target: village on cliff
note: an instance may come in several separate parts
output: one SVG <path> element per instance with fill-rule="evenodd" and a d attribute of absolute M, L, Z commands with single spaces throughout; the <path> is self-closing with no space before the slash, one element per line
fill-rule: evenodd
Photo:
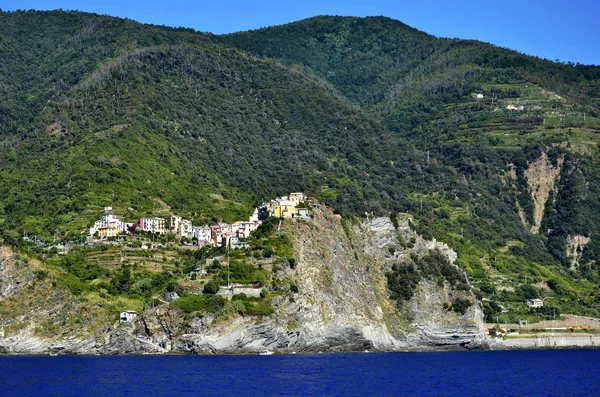
<path fill-rule="evenodd" d="M 263 203 L 257 207 L 247 221 L 238 221 L 231 224 L 223 223 L 195 226 L 192 222 L 177 215 L 172 215 L 166 218 L 160 217 L 144 217 L 135 222 L 125 222 L 112 213 L 112 207 L 104 207 L 105 214 L 89 229 L 88 242 L 101 242 L 121 236 L 138 232 L 147 232 L 156 235 L 172 234 L 181 239 L 186 239 L 196 246 L 227 247 L 232 249 L 247 248 L 248 244 L 244 240 L 248 238 L 251 232 L 257 229 L 268 217 L 304 219 L 310 219 L 309 210 L 305 204 L 308 200 L 304 193 L 297 192 Z"/>

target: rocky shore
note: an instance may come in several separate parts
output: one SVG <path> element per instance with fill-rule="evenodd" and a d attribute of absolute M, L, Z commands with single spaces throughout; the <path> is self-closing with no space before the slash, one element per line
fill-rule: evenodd
<path fill-rule="evenodd" d="M 131 323 L 116 323 L 91 303 L 54 288 L 50 282 L 38 282 L 30 275 L 35 272 L 34 264 L 17 261 L 10 249 L 5 248 L 0 259 L 0 299 L 11 298 L 15 309 L 0 320 L 0 354 L 160 354 L 169 353 L 214 354 L 256 353 L 267 350 L 277 353 L 470 349 L 490 349 L 490 343 L 484 332 L 482 309 L 470 291 L 456 291 L 448 285 L 422 279 L 412 299 L 400 307 L 389 298 L 386 274 L 393 264 L 410 255 L 422 255 L 436 249 L 453 262 L 457 254 L 447 246 L 434 240 L 424 240 L 410 229 L 408 218 L 399 218 L 395 226 L 388 217 L 343 224 L 329 209 L 317 210 L 312 222 L 286 222 L 285 231 L 292 240 L 296 256 L 296 267 L 279 276 L 295 280 L 299 291 L 290 299 L 276 296 L 271 300 L 276 312 L 269 316 L 235 316 L 226 321 L 218 321 L 209 314 L 188 315 L 166 304 L 145 310 Z M 474 303 L 462 314 L 446 308 L 459 296 Z M 48 318 L 60 318 L 62 326 L 48 331 Z M 411 249 L 401 245 L 400 241 L 415 241 Z"/>

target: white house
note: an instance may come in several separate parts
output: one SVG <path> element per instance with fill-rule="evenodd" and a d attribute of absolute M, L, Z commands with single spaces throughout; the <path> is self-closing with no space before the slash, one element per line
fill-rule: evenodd
<path fill-rule="evenodd" d="M 527 301 L 527 303 L 528 307 L 533 308 L 543 307 L 543 300 L 539 299 L 531 299 Z"/>
<path fill-rule="evenodd" d="M 205 245 L 210 243 L 211 241 L 211 231 L 210 227 L 206 226 L 201 226 L 199 227 L 194 227 L 193 230 L 193 237 L 197 238 L 198 244 L 199 245 Z"/>
<path fill-rule="evenodd" d="M 100 220 L 96 221 L 90 229 L 90 235 L 92 236 L 101 230 L 107 229 L 111 229 L 109 233 L 115 235 L 125 231 L 125 223 L 118 218 L 114 215 L 110 214 L 104 214 Z"/>
<path fill-rule="evenodd" d="M 297 192 L 295 193 L 290 193 L 288 200 L 292 202 L 294 206 L 296 206 L 301 202 L 303 202 L 306 198 L 304 194 L 305 193 Z"/>
<path fill-rule="evenodd" d="M 165 219 L 161 218 L 141 218 L 139 225 L 141 230 L 149 232 L 156 234 L 165 234 Z"/>
<path fill-rule="evenodd" d="M 256 207 L 252 215 L 250 216 L 249 221 L 250 222 L 252 223 L 259 222 L 260 218 L 259 211 L 258 207 L 257 209 Z"/>
<path fill-rule="evenodd" d="M 127 311 L 122 311 L 120 314 L 120 322 L 130 322 L 136 318 L 138 314 L 138 313 L 134 311 L 130 311 L 126 310 Z"/>
<path fill-rule="evenodd" d="M 249 237 L 251 232 L 257 229 L 260 224 L 260 222 L 247 222 L 243 221 L 245 222 L 236 222 L 238 225 L 237 229 L 237 233 L 238 237 L 243 238 L 247 238 Z"/>
<path fill-rule="evenodd" d="M 237 249 L 245 249 L 249 247 L 249 244 L 245 242 L 240 241 L 239 237 L 235 235 L 231 235 L 228 239 L 230 248 L 234 250 Z"/>
<path fill-rule="evenodd" d="M 308 208 L 296 208 L 296 213 L 295 217 L 296 219 L 300 219 L 309 220 L 310 218 L 310 212 Z"/>
<path fill-rule="evenodd" d="M 184 219 L 180 221 L 179 228 L 178 234 L 177 232 L 178 237 L 185 237 L 191 239 L 193 236 L 193 226 L 191 221 Z"/>

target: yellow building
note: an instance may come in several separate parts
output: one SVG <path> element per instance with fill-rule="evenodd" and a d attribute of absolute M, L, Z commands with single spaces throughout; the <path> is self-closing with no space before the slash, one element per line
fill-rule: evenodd
<path fill-rule="evenodd" d="M 292 218 L 295 214 L 295 206 L 293 202 L 287 200 L 283 200 L 276 204 L 273 208 L 273 216 L 283 218 Z"/>
<path fill-rule="evenodd" d="M 102 228 L 98 230 L 98 237 L 103 238 L 114 237 L 118 236 L 119 232 L 119 230 L 115 228 Z"/>

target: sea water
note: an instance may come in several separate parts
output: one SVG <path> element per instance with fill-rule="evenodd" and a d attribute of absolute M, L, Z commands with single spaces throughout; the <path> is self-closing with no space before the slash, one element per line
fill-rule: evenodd
<path fill-rule="evenodd" d="M 152 356 L 0 356 L 0 396 L 262 396 L 600 396 L 600 350 L 583 350 L 472 351 L 417 353 L 371 353 L 290 355 Z"/>

